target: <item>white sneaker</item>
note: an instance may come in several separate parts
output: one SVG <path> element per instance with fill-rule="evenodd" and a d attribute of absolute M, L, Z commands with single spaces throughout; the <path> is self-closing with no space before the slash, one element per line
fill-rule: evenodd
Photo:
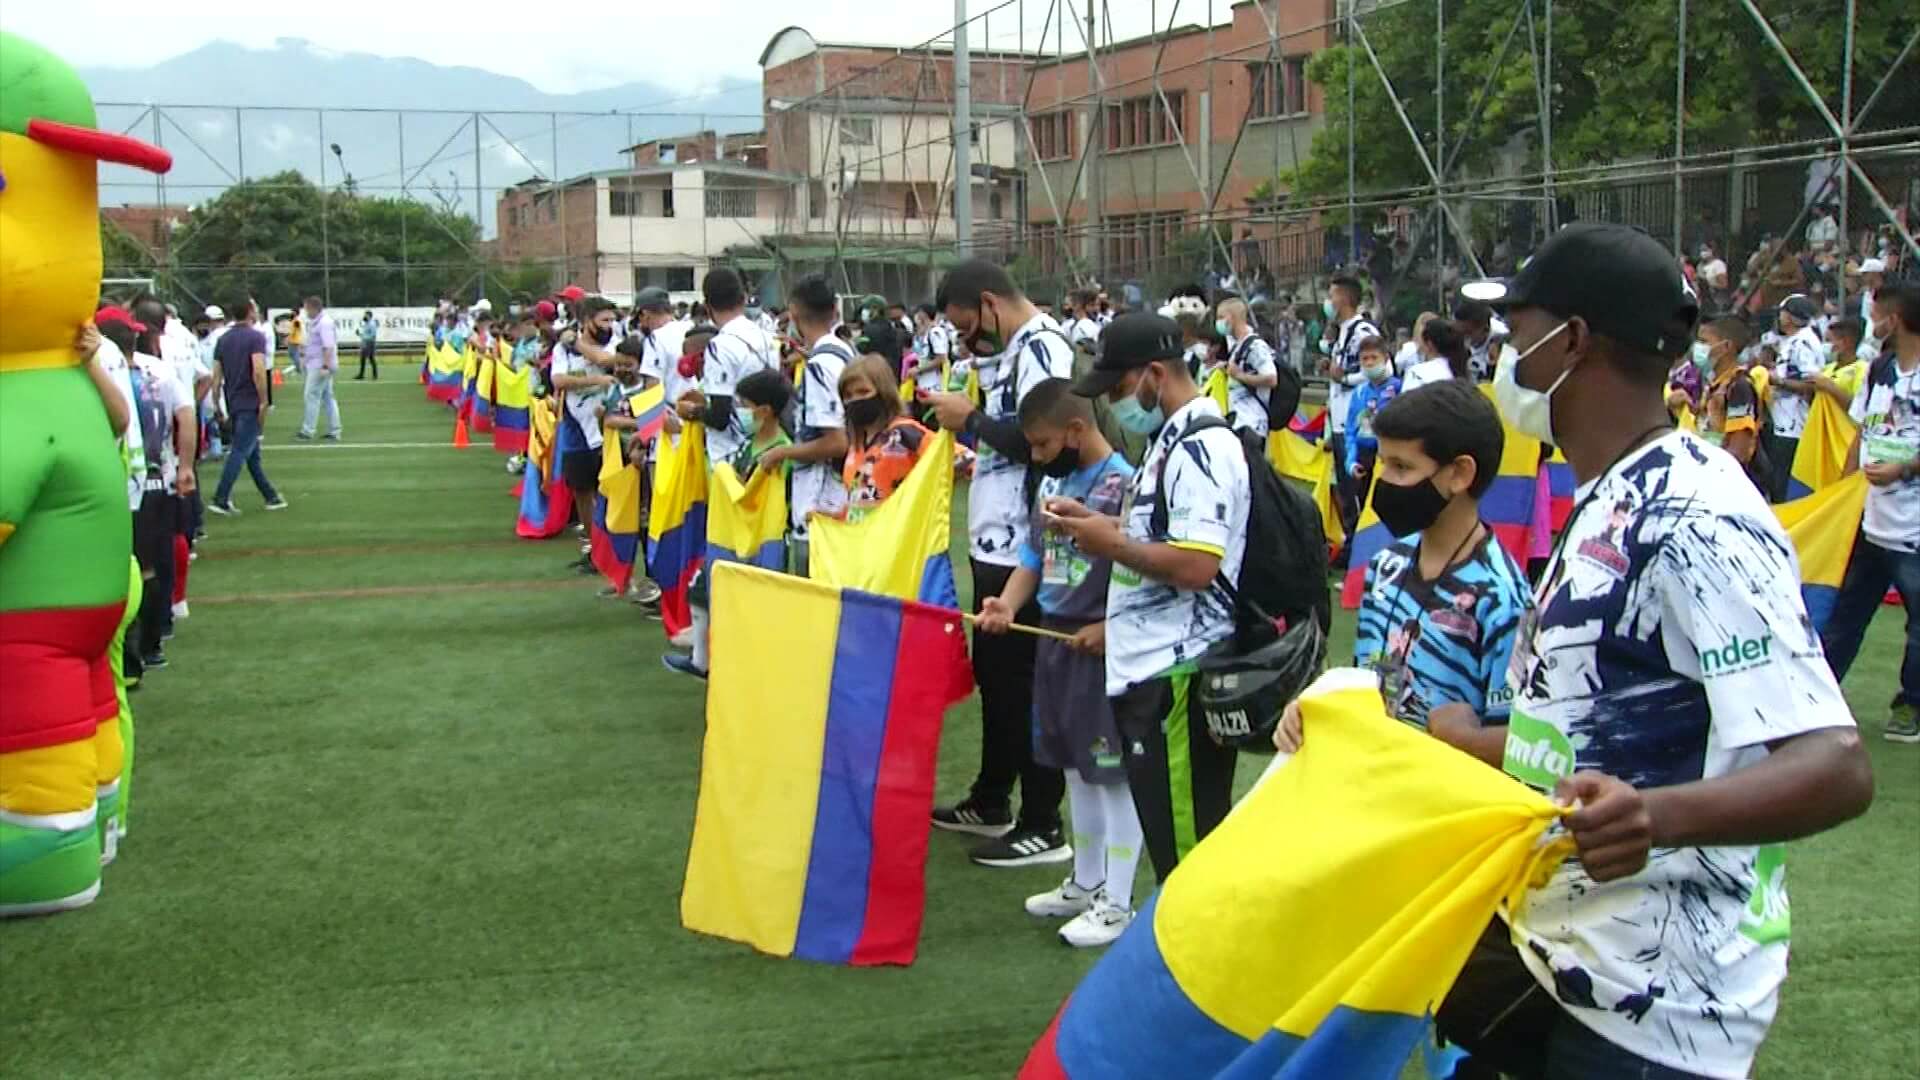
<path fill-rule="evenodd" d="M 1025 901 L 1025 909 L 1031 916 L 1043 918 L 1065 918 L 1079 916 L 1091 910 L 1096 896 L 1101 895 L 1099 888 L 1087 889 L 1077 885 L 1070 874 L 1053 890 L 1031 896 Z"/>
<path fill-rule="evenodd" d="M 188 603 L 184 600 L 171 606 L 171 614 L 174 619 L 179 620 L 190 618 L 190 611 Z"/>
<path fill-rule="evenodd" d="M 1102 887 L 1093 894 L 1091 906 L 1059 929 L 1059 936 L 1064 943 L 1077 948 L 1103 947 L 1112 943 L 1127 929 L 1134 917 L 1133 911 L 1114 902 Z"/>

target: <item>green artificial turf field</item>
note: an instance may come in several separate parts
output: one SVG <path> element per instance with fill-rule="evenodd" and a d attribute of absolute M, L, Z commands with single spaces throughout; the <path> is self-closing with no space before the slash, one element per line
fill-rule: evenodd
<path fill-rule="evenodd" d="M 962 837 L 934 835 L 920 960 L 908 970 L 855 970 L 773 959 L 681 930 L 676 907 L 694 805 L 702 729 L 700 687 L 660 668 L 661 632 L 628 604 L 594 599 L 597 583 L 565 571 L 572 543 L 515 541 L 509 478 L 491 449 L 449 450 L 447 410 L 426 403 L 406 364 L 388 364 L 388 382 L 340 384 L 349 444 L 293 445 L 300 387 L 290 383 L 269 423 L 266 467 L 293 507 L 268 515 L 244 475 L 235 494 L 243 517 L 214 519 L 192 574 L 192 614 L 168 649 L 173 662 L 135 696 L 139 754 L 129 836 L 96 904 L 82 912 L 0 925 L 0 1077 L 627 1076 L 1008 1077 L 1094 955 L 1063 948 L 1019 903 L 1057 880 L 1060 867 L 1005 872 L 972 867 Z M 1879 621 L 1848 686 L 1876 765 L 1878 800 L 1866 818 L 1791 849 L 1796 948 L 1780 1020 L 1758 1066 L 1761 1077 L 1913 1075 L 1920 1037 L 1920 748 L 1886 744 L 1878 732 L 1899 659 L 1899 615 L 1890 608 Z M 971 702 L 950 714 L 940 767 L 942 799 L 962 793 L 977 763 L 978 715 Z M 1351 636 L 1351 619 L 1339 623 L 1338 656 Z"/>

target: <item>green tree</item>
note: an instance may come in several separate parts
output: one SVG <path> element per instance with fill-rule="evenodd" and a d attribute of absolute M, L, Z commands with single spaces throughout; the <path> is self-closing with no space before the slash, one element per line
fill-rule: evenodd
<path fill-rule="evenodd" d="M 1672 154 L 1677 0 L 1618 0 L 1610 4 L 1557 3 L 1554 9 L 1552 122 L 1555 166 L 1559 169 Z M 1742 5 L 1694 2 L 1688 6 L 1686 142 L 1692 152 L 1823 137 L 1831 133 Z M 1447 0 L 1441 89 L 1445 96 L 1444 142 L 1461 148 L 1449 172 L 1450 180 L 1490 173 L 1496 154 L 1519 136 L 1528 142 L 1528 173 L 1539 170 L 1539 93 L 1525 24 L 1496 70 L 1503 43 L 1523 7 L 1504 0 Z M 1308 160 L 1278 178 L 1299 199 L 1333 200 L 1346 192 L 1349 64 L 1353 81 L 1356 187 L 1363 193 L 1422 188 L 1431 183 L 1363 46 L 1357 41 L 1318 52 L 1309 62 L 1306 75 L 1324 94 L 1326 123 L 1315 135 Z M 1430 157 L 1434 157 L 1435 5 L 1416 1 L 1363 15 L 1360 23 Z M 1776 31 L 1835 114 L 1839 114 L 1845 0 L 1777 0 L 1764 6 Z M 1920 21 L 1912 4 L 1859 4 L 1854 60 L 1857 108 Z M 1896 75 L 1869 128 L 1920 109 L 1920 80 Z M 1536 2 L 1533 33 L 1542 40 L 1546 26 Z M 1489 87 L 1478 115 L 1469 113 L 1483 86 Z M 1344 218 L 1336 208 L 1328 217 L 1336 225 Z"/>
<path fill-rule="evenodd" d="M 306 295 L 326 295 L 332 304 L 344 306 L 423 304 L 452 291 L 471 292 L 484 267 L 479 252 L 480 228 L 471 218 L 402 198 L 366 197 L 339 190 L 323 191 L 294 171 L 238 183 L 198 208 L 175 237 L 164 269 L 164 289 L 185 299 L 226 304 L 244 293 L 269 306 L 290 306 Z"/>

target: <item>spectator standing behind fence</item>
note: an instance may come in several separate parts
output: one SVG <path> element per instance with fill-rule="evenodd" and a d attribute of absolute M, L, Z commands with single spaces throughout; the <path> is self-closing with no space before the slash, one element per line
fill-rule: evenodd
<path fill-rule="evenodd" d="M 305 302 L 305 315 L 302 339 L 296 351 L 304 374 L 305 384 L 303 421 L 295 437 L 302 439 L 313 439 L 317 424 L 323 415 L 327 423 L 326 439 L 338 441 L 341 436 L 341 420 L 337 401 L 334 394 L 334 377 L 338 369 L 337 331 L 331 319 L 325 312 L 319 297 L 310 295 Z"/>
<path fill-rule="evenodd" d="M 363 313 L 363 318 L 358 328 L 358 335 L 360 346 L 359 361 L 359 370 L 355 377 L 356 382 L 363 379 L 371 366 L 373 380 L 378 380 L 377 347 L 379 324 L 369 309 Z"/>

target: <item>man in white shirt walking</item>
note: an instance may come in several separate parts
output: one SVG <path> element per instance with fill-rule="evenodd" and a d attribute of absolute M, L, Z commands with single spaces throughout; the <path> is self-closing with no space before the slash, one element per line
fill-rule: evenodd
<path fill-rule="evenodd" d="M 299 357 L 305 381 L 303 422 L 295 437 L 305 440 L 313 439 L 319 418 L 324 414 L 327 424 L 326 439 L 336 441 L 341 438 L 340 412 L 334 390 L 334 378 L 338 369 L 338 343 L 336 327 L 317 296 L 309 296 L 304 303 L 305 329 Z"/>
<path fill-rule="evenodd" d="M 1277 364 L 1273 349 L 1255 331 L 1250 321 L 1248 306 L 1244 300 L 1232 298 L 1220 302 L 1216 328 L 1227 341 L 1226 373 L 1230 383 L 1228 390 L 1228 419 L 1234 429 L 1254 435 L 1264 440 L 1268 433 L 1269 419 L 1267 400 L 1278 383 Z"/>

